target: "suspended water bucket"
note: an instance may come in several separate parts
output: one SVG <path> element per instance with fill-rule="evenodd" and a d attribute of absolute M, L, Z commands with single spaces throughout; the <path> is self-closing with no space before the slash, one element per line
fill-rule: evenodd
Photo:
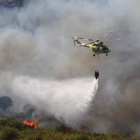
<path fill-rule="evenodd" d="M 95 78 L 98 79 L 99 75 L 99 71 L 97 69 L 95 72 Z"/>

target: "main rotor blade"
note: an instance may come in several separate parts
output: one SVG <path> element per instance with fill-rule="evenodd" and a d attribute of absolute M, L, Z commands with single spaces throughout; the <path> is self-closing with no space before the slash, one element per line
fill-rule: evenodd
<path fill-rule="evenodd" d="M 104 38 L 113 32 L 114 30 L 110 32 L 99 39 L 100 40 Z"/>
<path fill-rule="evenodd" d="M 95 41 L 93 39 L 89 39 L 78 37 L 75 38 L 80 39 L 91 41 Z"/>
<path fill-rule="evenodd" d="M 122 39 L 114 39 L 112 40 L 105 40 L 108 41 L 120 41 Z"/>

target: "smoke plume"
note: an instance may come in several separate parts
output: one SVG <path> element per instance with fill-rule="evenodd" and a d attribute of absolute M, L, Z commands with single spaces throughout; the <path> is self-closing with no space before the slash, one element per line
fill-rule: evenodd
<path fill-rule="evenodd" d="M 48 114 L 55 117 L 58 120 L 64 122 L 64 123 L 73 127 L 77 128 L 81 125 L 85 124 L 89 113 L 91 112 L 90 107 L 89 109 L 90 104 L 94 98 L 95 95 L 98 87 L 98 80 L 94 80 L 92 83 L 93 80 L 88 78 L 73 79 L 69 80 L 49 81 L 41 81 L 34 79 L 33 79 L 26 77 L 17 77 L 13 82 L 12 86 L 14 90 L 18 97 L 20 92 L 20 97 L 25 100 L 26 100 L 32 104 L 37 106 L 40 110 L 44 111 Z"/>

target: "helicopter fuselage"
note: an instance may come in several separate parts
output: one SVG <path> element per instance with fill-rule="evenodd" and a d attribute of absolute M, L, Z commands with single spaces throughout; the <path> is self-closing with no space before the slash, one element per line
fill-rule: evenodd
<path fill-rule="evenodd" d="M 101 46 L 97 46 L 92 44 L 89 44 L 85 45 L 85 47 L 89 47 L 93 52 L 98 54 L 103 53 L 109 53 L 110 51 L 107 46 L 103 45 Z"/>

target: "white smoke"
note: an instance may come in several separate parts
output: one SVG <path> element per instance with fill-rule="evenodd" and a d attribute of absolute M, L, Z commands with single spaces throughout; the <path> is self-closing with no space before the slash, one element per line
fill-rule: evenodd
<path fill-rule="evenodd" d="M 85 124 L 87 122 L 87 118 L 89 113 L 91 104 L 94 98 L 98 88 L 98 80 L 93 80 L 93 78 L 83 78 L 73 79 L 54 81 L 55 80 L 49 81 L 47 81 L 30 78 L 28 77 L 24 77 L 20 76 L 15 78 L 12 85 L 12 88 L 16 94 L 18 96 L 36 106 L 41 110 L 47 113 L 48 114 L 53 116 L 60 121 L 62 121 L 68 125 L 77 128 L 81 125 Z"/>

